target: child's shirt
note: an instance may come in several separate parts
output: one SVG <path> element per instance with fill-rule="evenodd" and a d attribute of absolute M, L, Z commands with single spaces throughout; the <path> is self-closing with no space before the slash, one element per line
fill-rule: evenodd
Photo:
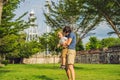
<path fill-rule="evenodd" d="M 66 40 L 67 42 L 67 37 L 63 37 L 59 40 L 59 44 L 63 44 Z"/>

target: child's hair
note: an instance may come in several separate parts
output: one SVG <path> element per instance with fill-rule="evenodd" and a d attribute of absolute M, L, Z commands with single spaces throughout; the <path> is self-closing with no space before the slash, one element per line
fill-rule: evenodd
<path fill-rule="evenodd" d="M 63 35 L 64 37 L 63 31 L 61 30 L 59 30 L 57 34 L 59 34 L 59 33 Z"/>

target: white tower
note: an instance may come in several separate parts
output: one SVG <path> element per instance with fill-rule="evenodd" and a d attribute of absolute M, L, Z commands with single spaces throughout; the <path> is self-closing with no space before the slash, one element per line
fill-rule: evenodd
<path fill-rule="evenodd" d="M 27 43 L 29 41 L 34 41 L 32 40 L 36 41 L 39 41 L 38 36 L 39 36 L 38 33 L 38 25 L 36 23 L 36 19 L 34 11 L 31 11 L 29 15 L 30 26 L 27 31 L 27 35 L 26 39 Z"/>

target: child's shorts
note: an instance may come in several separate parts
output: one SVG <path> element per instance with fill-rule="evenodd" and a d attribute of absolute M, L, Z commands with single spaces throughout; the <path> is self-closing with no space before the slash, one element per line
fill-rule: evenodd
<path fill-rule="evenodd" d="M 62 48 L 61 56 L 62 58 L 66 58 L 66 56 L 68 52 L 68 48 L 64 48 L 63 50 Z"/>

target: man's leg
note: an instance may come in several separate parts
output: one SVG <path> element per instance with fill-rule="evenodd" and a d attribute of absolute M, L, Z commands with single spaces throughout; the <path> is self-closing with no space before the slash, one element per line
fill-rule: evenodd
<path fill-rule="evenodd" d="M 71 73 L 69 67 L 68 69 L 68 65 L 66 69 L 66 75 L 67 73 L 68 80 L 72 80 L 71 77 Z"/>
<path fill-rule="evenodd" d="M 71 64 L 69 64 L 68 67 L 68 69 L 72 78 L 72 80 L 75 80 L 75 75 L 74 66 Z"/>
<path fill-rule="evenodd" d="M 75 50 L 69 50 L 68 53 L 68 57 L 67 55 L 68 59 L 68 63 L 67 63 L 69 71 L 70 71 L 71 76 L 72 80 L 75 80 L 75 74 L 74 67 L 74 63 L 76 52 Z"/>

